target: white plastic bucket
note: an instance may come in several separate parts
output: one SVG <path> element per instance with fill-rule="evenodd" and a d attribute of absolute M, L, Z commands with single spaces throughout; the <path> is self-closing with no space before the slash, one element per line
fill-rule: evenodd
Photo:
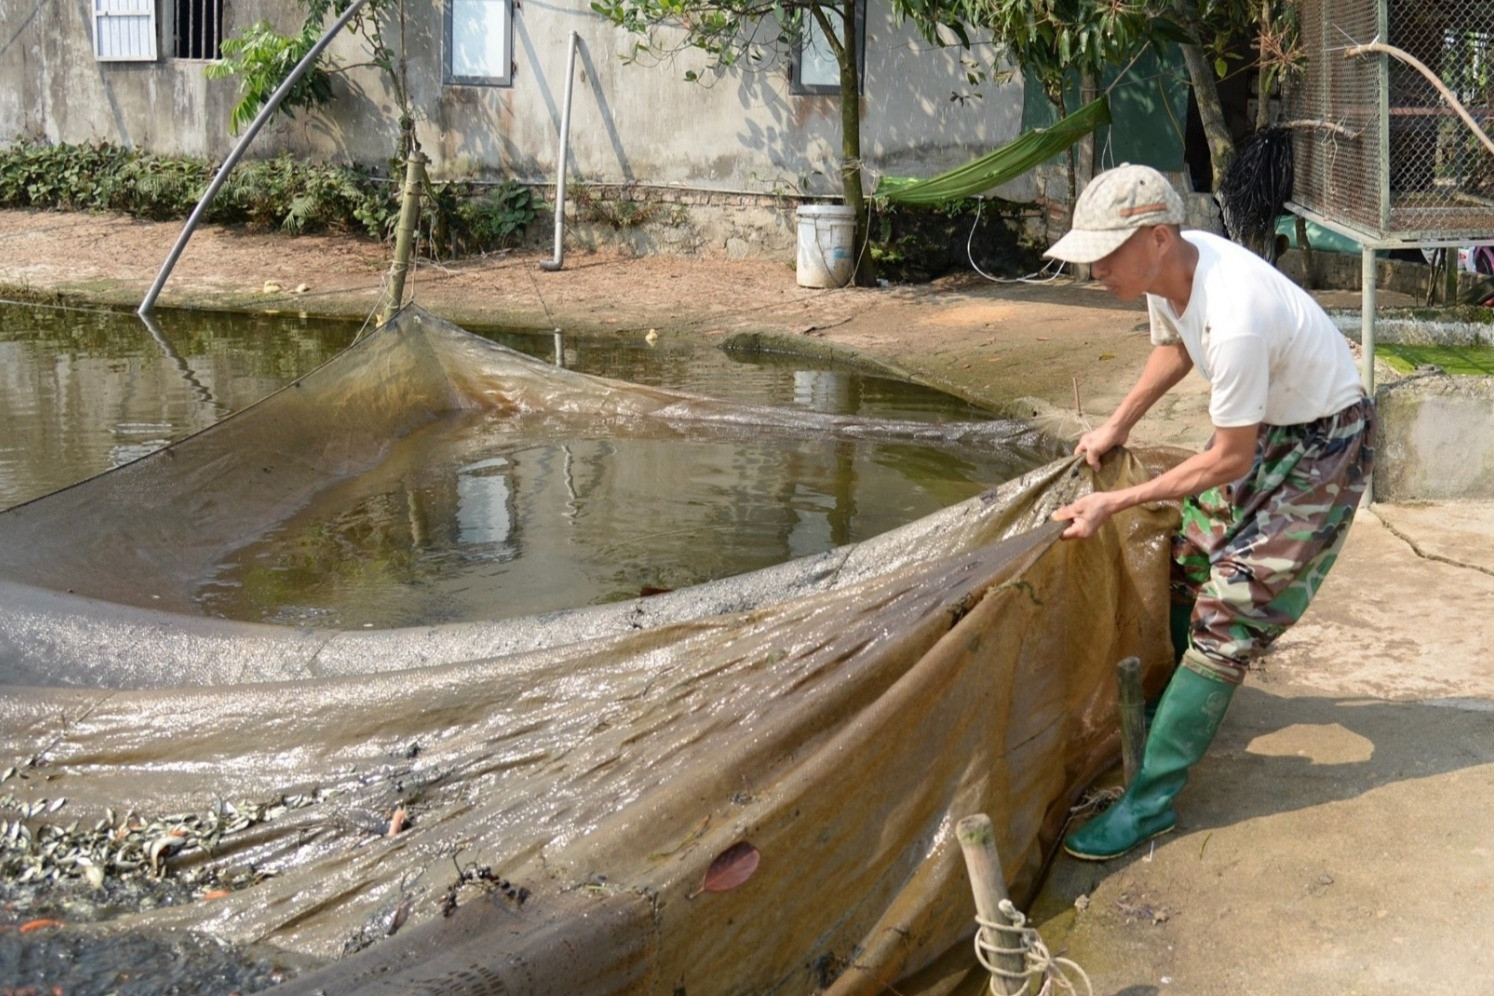
<path fill-rule="evenodd" d="M 798 236 L 796 275 L 798 286 L 817 288 L 847 286 L 854 276 L 854 244 L 855 212 L 845 205 L 801 205 L 797 210 Z"/>

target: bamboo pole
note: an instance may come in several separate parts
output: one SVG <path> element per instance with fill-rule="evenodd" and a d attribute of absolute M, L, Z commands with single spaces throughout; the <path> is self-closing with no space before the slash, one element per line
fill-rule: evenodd
<path fill-rule="evenodd" d="M 1000 907 L 1009 898 L 995 842 L 994 825 L 986 814 L 977 814 L 960 820 L 956 826 L 957 838 L 964 854 L 978 916 L 983 921 L 1012 927 L 1012 920 Z M 1006 996 L 1016 996 L 1027 988 L 1026 960 L 1012 933 L 994 930 L 981 925 L 980 930 L 989 949 L 995 951 L 994 961 L 997 968 L 1011 976 L 993 974 L 993 991 Z"/>
<path fill-rule="evenodd" d="M 1141 666 L 1139 658 L 1132 656 L 1124 659 L 1117 664 L 1117 676 L 1119 688 L 1119 714 L 1122 744 L 1123 767 L 1125 784 L 1129 786 L 1140 769 L 1146 738 L 1144 710 L 1144 699 L 1141 682 Z"/>
<path fill-rule="evenodd" d="M 413 254 L 414 234 L 418 220 L 420 198 L 423 188 L 425 155 L 417 151 L 408 157 L 401 210 L 397 227 L 394 257 L 389 273 L 388 285 L 379 324 L 387 323 L 399 309 L 403 301 L 405 283 Z"/>

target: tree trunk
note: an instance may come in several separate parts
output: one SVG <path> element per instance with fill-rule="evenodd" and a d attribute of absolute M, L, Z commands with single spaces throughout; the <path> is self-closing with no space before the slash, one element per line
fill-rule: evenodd
<path fill-rule="evenodd" d="M 1078 193 L 1083 191 L 1094 177 L 1096 168 L 1096 138 L 1094 132 L 1089 132 L 1073 148 L 1076 154 L 1073 160 L 1074 172 L 1072 185 L 1074 192 L 1071 198 L 1071 204 L 1077 204 Z M 1096 97 L 1098 90 L 1098 82 L 1093 72 L 1081 72 L 1079 105 L 1084 106 Z M 1089 264 L 1073 264 L 1076 279 L 1089 280 L 1092 272 Z"/>
<path fill-rule="evenodd" d="M 1218 191 L 1223 175 L 1235 153 L 1234 141 L 1225 122 L 1214 70 L 1201 46 L 1197 44 L 1181 44 L 1181 48 L 1189 75 L 1210 153 L 1212 188 Z M 1174 0 L 1173 9 L 1190 35 L 1199 37 L 1199 25 L 1196 11 L 1190 11 L 1185 0 Z"/>
<path fill-rule="evenodd" d="M 1257 105 L 1254 126 L 1256 132 L 1262 131 L 1270 125 L 1271 74 L 1258 49 L 1256 70 L 1257 90 Z M 1257 33 L 1258 38 L 1263 36 L 1271 27 L 1271 0 L 1262 0 L 1262 6 Z"/>
<path fill-rule="evenodd" d="M 869 248 L 869 222 L 864 191 L 860 143 L 859 37 L 856 26 L 857 0 L 842 0 L 842 36 L 840 50 L 840 95 L 842 138 L 842 179 L 845 204 L 855 212 L 853 250 L 856 256 L 853 282 L 858 286 L 876 286 L 876 267 Z"/>

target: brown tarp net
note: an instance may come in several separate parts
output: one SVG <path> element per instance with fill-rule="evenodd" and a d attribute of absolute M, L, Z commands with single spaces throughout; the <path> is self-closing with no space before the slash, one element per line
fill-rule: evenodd
<path fill-rule="evenodd" d="M 0 763 L 22 771 L 2 786 L 11 809 L 63 797 L 68 821 L 207 810 L 220 798 L 301 801 L 212 847 L 162 850 L 164 868 L 253 868 L 252 883 L 215 899 L 131 911 L 89 928 L 98 932 L 191 929 L 231 944 L 265 944 L 330 964 L 283 987 L 304 992 L 576 993 L 945 992 L 973 983 L 972 905 L 953 826 L 963 815 L 990 813 L 1013 897 L 1029 899 L 1077 795 L 1116 755 L 1114 663 L 1140 655 L 1151 691 L 1166 681 L 1166 546 L 1177 512 L 1167 505 L 1130 511 L 1089 542 L 1059 542 L 1050 511 L 1096 483 L 1087 469 L 1063 459 L 961 504 L 857 545 L 683 592 L 529 619 L 356 633 L 289 629 L 188 616 L 180 593 L 234 538 L 267 528 L 331 481 L 384 461 L 400 438 L 446 411 L 544 409 L 618 420 L 661 419 L 821 432 L 931 432 L 735 406 L 576 375 L 523 358 L 413 309 L 288 390 L 168 450 L 0 516 Z M 1105 487 L 1140 479 L 1153 469 L 1121 452 L 1099 474 Z M 731 866 L 740 882 L 722 891 L 703 888 L 714 861 L 727 854 L 757 857 Z M 382 823 L 399 809 L 409 825 L 391 836 Z M 459 889 L 459 868 L 492 870 Z M 988 445 L 967 425 L 960 445 Z"/>

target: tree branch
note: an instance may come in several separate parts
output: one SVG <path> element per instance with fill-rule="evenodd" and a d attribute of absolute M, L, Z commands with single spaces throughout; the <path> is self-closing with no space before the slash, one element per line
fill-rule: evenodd
<path fill-rule="evenodd" d="M 1402 49 L 1375 41 L 1369 43 L 1352 46 L 1345 50 L 1345 58 L 1354 58 L 1373 53 L 1383 53 L 1399 59 L 1418 71 L 1428 79 L 1474 133 L 1490 151 L 1494 154 L 1494 143 L 1446 85 L 1422 62 Z"/>

